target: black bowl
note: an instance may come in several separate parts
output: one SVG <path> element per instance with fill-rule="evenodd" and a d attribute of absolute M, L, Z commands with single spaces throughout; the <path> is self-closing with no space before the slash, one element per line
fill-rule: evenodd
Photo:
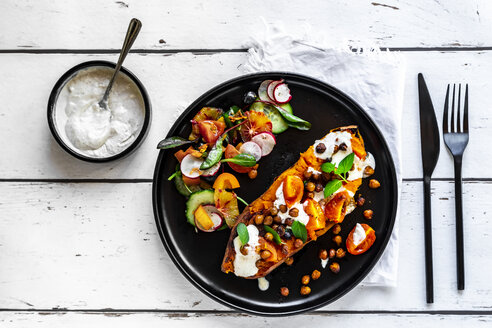
<path fill-rule="evenodd" d="M 53 136 L 59 145 L 69 154 L 81 160 L 96 163 L 102 163 L 120 159 L 129 155 L 139 147 L 145 138 L 148 132 L 151 120 L 151 106 L 148 94 L 144 86 L 136 76 L 124 67 L 121 67 L 120 72 L 124 74 L 134 82 L 138 88 L 142 96 L 144 103 L 144 121 L 140 132 L 134 142 L 128 147 L 119 153 L 109 157 L 97 158 L 84 155 L 76 151 L 64 142 L 58 132 L 55 117 L 56 112 L 55 108 L 58 97 L 65 84 L 75 76 L 79 71 L 93 67 L 107 67 L 115 69 L 116 64 L 108 61 L 88 61 L 75 66 L 62 75 L 53 88 L 48 101 L 47 116 L 49 128 Z"/>

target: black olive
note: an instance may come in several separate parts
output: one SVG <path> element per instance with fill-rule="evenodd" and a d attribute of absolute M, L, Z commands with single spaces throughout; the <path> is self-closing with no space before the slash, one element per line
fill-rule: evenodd
<path fill-rule="evenodd" d="M 257 96 L 255 92 L 251 91 L 248 91 L 244 96 L 243 101 L 246 105 L 250 105 L 251 104 L 256 100 Z"/>
<path fill-rule="evenodd" d="M 339 149 L 343 151 L 347 150 L 348 147 L 347 146 L 345 143 L 341 143 L 339 146 Z"/>

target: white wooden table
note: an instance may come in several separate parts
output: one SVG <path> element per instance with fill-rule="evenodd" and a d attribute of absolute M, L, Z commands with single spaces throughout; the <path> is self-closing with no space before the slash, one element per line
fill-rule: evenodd
<path fill-rule="evenodd" d="M 187 327 L 194 325 L 211 327 L 288 325 L 403 326 L 486 327 L 492 326 L 491 234 L 492 176 L 489 169 L 492 160 L 491 141 L 492 5 L 488 0 L 457 1 L 393 0 L 380 1 L 239 1 L 124 1 L 9 0 L 0 2 L 0 310 L 0 327 Z M 397 288 L 358 287 L 336 302 L 311 313 L 289 318 L 263 318 L 240 314 L 213 301 L 194 288 L 177 270 L 163 248 L 155 227 L 151 204 L 151 181 L 157 153 L 155 145 L 167 132 L 182 106 L 220 82 L 240 75 L 238 68 L 246 58 L 244 41 L 264 27 L 259 14 L 269 22 L 282 21 L 288 30 L 296 33 L 306 22 L 329 34 L 335 40 L 367 41 L 402 52 L 408 62 L 404 110 L 403 188 L 401 205 L 399 283 Z M 150 133 L 141 148 L 129 158 L 109 164 L 97 165 L 80 162 L 64 152 L 51 137 L 46 120 L 47 99 L 53 85 L 62 73 L 79 62 L 98 59 L 115 61 L 130 17 L 140 17 L 144 26 L 125 65 L 141 79 L 150 94 L 154 112 Z M 470 84 L 471 138 L 464 160 L 464 187 L 466 274 L 466 291 L 456 291 L 453 169 L 451 158 L 443 144 L 433 184 L 435 303 L 427 306 L 425 298 L 421 167 L 416 74 L 424 72 L 440 122 L 446 83 L 465 81 Z"/>

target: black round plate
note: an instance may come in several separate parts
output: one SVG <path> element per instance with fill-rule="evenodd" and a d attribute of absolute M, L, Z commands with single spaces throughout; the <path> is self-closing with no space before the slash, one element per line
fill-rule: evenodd
<path fill-rule="evenodd" d="M 213 106 L 227 109 L 233 105 L 241 106 L 244 93 L 251 90 L 256 91 L 264 79 L 284 79 L 289 86 L 293 97 L 291 103 L 295 114 L 312 123 L 310 131 L 301 131 L 291 128 L 279 135 L 273 152 L 261 160 L 257 178 L 253 182 L 245 175 L 236 174 L 242 187 L 236 192 L 248 202 L 255 200 L 267 189 L 278 175 L 298 160 L 299 154 L 334 128 L 353 124 L 358 125 L 367 149 L 376 159 L 376 172 L 374 177 L 381 182 L 381 188 L 372 191 L 368 187 L 368 180 L 364 181 L 359 191 L 366 199 L 366 205 L 347 216 L 342 224 L 342 236 L 344 240 L 356 222 L 363 222 L 362 209 L 372 209 L 375 214 L 370 224 L 376 232 L 377 238 L 371 249 L 363 255 L 353 256 L 349 254 L 339 261 L 341 268 L 340 274 L 333 274 L 328 268 L 322 269 L 318 253 L 319 249 L 336 248 L 330 231 L 295 255 L 293 266 L 282 265 L 267 276 L 271 287 L 266 291 L 259 291 L 257 280 L 248 280 L 221 272 L 221 264 L 230 230 L 208 233 L 198 233 L 185 221 L 185 199 L 175 189 L 174 184 L 166 179 L 174 172 L 177 162 L 173 156 L 174 150 L 161 150 L 156 165 L 153 184 L 153 205 L 156 222 L 161 238 L 168 253 L 184 276 L 203 292 L 218 302 L 243 311 L 260 315 L 288 315 L 311 310 L 334 301 L 353 288 L 369 273 L 380 257 L 392 233 L 397 207 L 397 187 L 395 170 L 391 155 L 384 139 L 377 127 L 360 106 L 336 88 L 314 79 L 296 74 L 271 72 L 248 75 L 233 79 L 214 88 L 196 100 L 179 118 L 167 135 L 187 137 L 191 130 L 190 120 L 204 106 Z M 309 296 L 300 296 L 301 276 L 311 273 L 315 269 L 321 270 L 321 278 L 310 283 L 312 291 Z M 279 290 L 286 285 L 290 290 L 289 297 L 281 297 Z"/>

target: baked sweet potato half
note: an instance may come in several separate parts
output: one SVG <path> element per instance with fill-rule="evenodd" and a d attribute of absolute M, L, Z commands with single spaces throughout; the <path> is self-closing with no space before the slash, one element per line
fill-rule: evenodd
<path fill-rule="evenodd" d="M 356 126 L 348 126 L 331 130 L 329 134 L 301 153 L 298 161 L 280 175 L 262 195 L 243 210 L 239 216 L 228 240 L 221 268 L 224 273 L 234 273 L 238 276 L 248 279 L 255 279 L 265 276 L 309 243 L 325 233 L 335 224 L 343 221 L 344 217 L 355 208 L 354 196 L 367 172 L 374 172 L 375 165 L 373 159 L 365 150 L 363 140 Z M 341 187 L 325 197 L 324 189 L 327 184 L 340 177 L 333 173 L 322 172 L 321 167 L 326 161 L 338 167 L 343 159 L 354 152 L 353 165 L 341 183 L 337 182 Z M 298 220 L 305 228 L 307 235 L 305 242 L 295 236 L 292 226 Z M 246 225 L 249 237 L 248 243 L 242 245 L 236 227 L 241 223 Z M 271 234 L 272 229 L 276 232 Z"/>

